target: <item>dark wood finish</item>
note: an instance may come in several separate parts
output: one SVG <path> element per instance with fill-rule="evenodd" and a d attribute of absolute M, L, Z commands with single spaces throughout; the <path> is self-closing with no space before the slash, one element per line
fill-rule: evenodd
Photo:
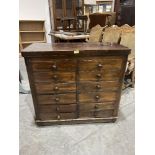
<path fill-rule="evenodd" d="M 75 71 L 75 68 L 76 64 L 75 60 L 69 59 L 57 60 L 56 58 L 55 60 L 51 58 L 52 59 L 48 58 L 35 58 L 31 61 L 32 63 L 32 67 L 33 71 Z"/>
<path fill-rule="evenodd" d="M 108 70 L 111 69 L 109 70 L 113 69 L 112 70 L 116 69 L 120 69 L 122 64 L 122 59 L 121 55 L 120 57 L 116 56 L 118 57 L 114 57 L 110 56 L 105 58 L 103 57 L 104 58 L 93 57 L 93 59 L 81 59 L 80 61 L 79 70 L 81 71 L 85 70 L 83 71 L 91 71 L 98 70 L 96 71 L 106 70 L 104 69 Z"/>
<path fill-rule="evenodd" d="M 39 95 L 37 96 L 38 100 L 38 104 L 69 104 L 76 103 L 76 97 L 75 93 L 68 93 L 67 95 L 65 94 L 61 94 L 47 95 Z"/>
<path fill-rule="evenodd" d="M 105 110 L 103 111 L 88 111 L 85 113 L 86 112 L 81 112 L 80 115 L 80 117 L 84 117 L 89 118 L 87 117 L 101 118 L 108 118 L 112 116 L 113 114 L 113 110 Z"/>
<path fill-rule="evenodd" d="M 79 71 L 80 75 L 79 76 L 79 80 L 82 81 L 108 81 L 115 80 L 119 80 L 119 77 L 120 71 L 114 71 L 108 70 L 106 71 L 101 71 L 93 72 L 89 72 Z"/>
<path fill-rule="evenodd" d="M 79 86 L 78 87 L 79 92 L 82 93 L 89 91 L 94 92 L 98 92 L 102 91 L 100 92 L 107 91 L 114 91 L 118 90 L 118 89 L 120 85 L 120 84 L 118 80 L 116 81 L 100 81 L 96 82 L 88 81 L 84 81 L 80 82 Z"/>
<path fill-rule="evenodd" d="M 93 122 L 115 122 L 117 116 L 119 105 L 120 98 L 121 94 L 122 82 L 125 70 L 128 54 L 130 53 L 130 49 L 117 44 L 113 44 L 109 46 L 103 46 L 102 44 L 98 43 L 91 44 L 87 43 L 68 43 L 64 44 L 60 43 L 47 44 L 43 44 L 34 44 L 22 50 L 22 54 L 25 58 L 29 79 L 32 92 L 33 101 L 36 115 L 36 123 L 39 125 L 62 124 L 84 123 Z"/>
<path fill-rule="evenodd" d="M 39 94 L 47 94 L 54 93 L 52 94 L 58 93 L 62 93 L 75 92 L 76 90 L 76 84 L 74 83 L 60 83 L 44 82 L 38 82 L 40 83 L 35 83 L 36 88 L 36 92 Z"/>
<path fill-rule="evenodd" d="M 77 15 L 81 14 L 79 12 L 80 9 L 82 16 L 84 13 L 84 0 L 49 0 L 50 17 L 54 17 L 50 19 L 52 22 L 54 18 L 54 25 L 53 29 L 56 30 L 62 29 L 64 30 L 76 30 L 76 22 L 75 20 L 77 16 Z M 70 29 L 70 24 L 73 24 L 73 27 L 71 28 Z M 69 26 L 69 29 L 68 28 L 67 26 Z M 64 19 L 66 20 L 61 20 Z M 67 21 L 66 19 L 67 17 Z"/>
<path fill-rule="evenodd" d="M 60 113 L 69 113 L 76 112 L 76 104 L 71 104 L 69 105 L 39 105 L 40 111 L 42 113 L 54 113 L 54 114 L 59 112 Z"/>
<path fill-rule="evenodd" d="M 89 29 L 90 29 L 95 26 L 99 24 L 100 26 L 104 27 L 106 24 L 106 18 L 108 21 L 109 18 L 108 17 L 112 15 L 110 14 L 106 13 L 108 14 L 96 13 L 92 13 L 94 14 L 90 14 L 89 17 L 90 21 L 89 25 Z"/>
<path fill-rule="evenodd" d="M 67 81 L 74 82 L 75 80 L 75 72 L 34 72 L 34 81 L 37 82 L 45 82 L 43 81 L 52 82 L 69 82 Z"/>
<path fill-rule="evenodd" d="M 124 25 L 125 24 L 129 24 L 127 25 L 134 26 L 135 24 L 135 0 L 115 0 L 115 9 L 114 9 L 116 13 L 116 24 L 120 26 Z"/>
<path fill-rule="evenodd" d="M 91 111 L 96 111 L 109 110 L 113 110 L 115 108 L 114 105 L 116 103 L 110 102 L 105 102 L 103 103 L 89 103 L 91 104 L 85 103 L 81 103 L 80 106 L 80 112 L 86 112 L 84 113 Z"/>
<path fill-rule="evenodd" d="M 94 92 L 96 93 L 92 92 L 85 92 L 87 93 L 83 93 L 79 94 L 79 102 L 83 103 L 85 102 L 89 103 L 96 102 L 104 102 L 111 101 L 115 101 L 117 96 L 117 92 Z"/>
<path fill-rule="evenodd" d="M 131 5 L 121 5 L 120 8 L 120 16 L 118 22 L 117 22 L 119 26 L 121 26 L 125 24 L 127 24 L 131 26 L 134 26 L 135 24 L 135 6 Z"/>
<path fill-rule="evenodd" d="M 87 26 L 88 16 L 86 15 L 78 15 L 77 18 L 77 31 L 81 30 L 80 29 L 80 21 L 82 21 L 83 26 L 83 30 L 86 34 L 87 30 Z"/>
<path fill-rule="evenodd" d="M 44 113 L 40 112 L 39 115 L 39 119 L 40 117 L 39 121 L 42 121 L 42 124 L 44 124 L 44 121 L 47 120 L 59 120 L 62 119 L 60 120 L 65 119 L 75 119 L 76 117 L 76 116 L 75 112 L 71 113 L 58 113 L 60 114 L 54 113 L 45 113 L 47 112 Z M 40 124 L 41 126 L 41 123 Z"/>

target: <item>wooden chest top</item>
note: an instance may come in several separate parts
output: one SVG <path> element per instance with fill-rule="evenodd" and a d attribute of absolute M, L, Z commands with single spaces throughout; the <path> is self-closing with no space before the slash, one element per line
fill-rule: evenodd
<path fill-rule="evenodd" d="M 117 44 L 107 45 L 106 46 L 101 43 L 51 43 L 53 44 L 47 43 L 35 43 L 22 50 L 22 54 L 24 57 L 29 56 L 34 56 L 36 53 L 38 57 L 39 56 L 45 56 L 49 54 L 52 55 L 56 54 L 63 55 L 61 54 L 69 55 L 73 55 L 75 54 L 74 51 L 79 50 L 79 54 L 81 55 L 94 54 L 99 55 L 97 54 L 112 55 L 127 55 L 130 53 L 130 49 L 127 49 L 129 48 Z"/>

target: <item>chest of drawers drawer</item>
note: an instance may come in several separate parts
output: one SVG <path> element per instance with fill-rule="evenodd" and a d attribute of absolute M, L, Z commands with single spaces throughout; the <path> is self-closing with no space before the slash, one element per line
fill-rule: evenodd
<path fill-rule="evenodd" d="M 57 92 L 57 94 L 60 93 L 67 93 L 74 92 L 75 94 L 76 90 L 76 84 L 74 83 L 57 83 L 45 82 L 41 82 L 39 83 L 35 83 L 36 90 L 37 94 L 45 94 L 52 93 L 56 94 Z"/>
<path fill-rule="evenodd" d="M 121 69 L 122 61 L 123 60 L 122 57 L 102 57 L 104 58 L 92 57 L 94 58 L 84 59 L 80 59 L 79 62 L 79 70 L 82 71 L 88 71 L 103 70 L 119 70 Z"/>
<path fill-rule="evenodd" d="M 96 91 L 94 92 L 105 91 L 117 91 L 120 85 L 119 81 L 101 81 L 97 82 L 87 81 L 81 81 L 79 84 L 79 85 L 78 89 L 80 93 L 88 92 L 92 92 Z"/>
<path fill-rule="evenodd" d="M 113 117 L 114 110 L 103 110 L 99 111 L 95 111 L 83 112 L 80 113 L 80 117 L 84 117 L 89 118 L 89 117 L 98 118 L 108 118 Z"/>
<path fill-rule="evenodd" d="M 69 104 L 76 103 L 76 94 L 74 93 L 69 93 L 67 94 L 62 94 L 48 95 L 39 95 L 37 96 L 38 104 L 44 104 L 48 105 L 53 104 Z"/>
<path fill-rule="evenodd" d="M 99 102 L 100 103 L 96 102 L 97 103 L 81 103 L 80 106 L 80 112 L 87 112 L 85 113 L 89 112 L 93 111 L 91 112 L 97 111 L 110 110 L 114 110 L 115 108 L 115 102 L 101 102 L 103 103 Z"/>
<path fill-rule="evenodd" d="M 60 60 L 48 58 L 33 58 L 31 62 L 32 66 L 32 70 L 35 71 L 75 71 L 76 67 L 76 61 L 71 59 L 60 59 Z"/>
<path fill-rule="evenodd" d="M 88 92 L 89 93 L 80 93 L 79 96 L 79 102 L 82 103 L 87 102 L 87 103 L 102 102 L 111 101 L 115 101 L 117 98 L 117 92 L 96 92 L 92 93 Z"/>
<path fill-rule="evenodd" d="M 39 118 L 41 121 L 45 121 L 45 123 L 48 119 L 48 121 L 52 120 L 56 121 L 68 119 L 77 119 L 77 116 L 75 112 L 69 113 L 45 113 L 47 112 L 44 113 L 40 112 L 39 114 Z M 57 123 L 59 124 L 58 121 Z"/>
<path fill-rule="evenodd" d="M 40 112 L 43 113 L 71 113 L 75 112 L 76 114 L 77 105 L 75 104 L 63 105 L 59 104 L 55 104 L 53 105 L 39 105 Z"/>
<path fill-rule="evenodd" d="M 86 72 L 88 71 L 83 72 L 85 71 L 80 71 L 79 74 L 79 79 L 80 83 L 82 81 L 116 81 L 117 79 L 117 81 L 121 78 L 119 77 L 120 71 L 110 71 L 112 70 L 106 71 L 102 70 L 103 71 Z"/>
<path fill-rule="evenodd" d="M 75 72 L 55 72 L 57 73 L 53 72 L 34 72 L 34 81 L 37 82 L 55 82 L 55 83 L 59 82 L 64 83 L 71 82 L 75 82 Z"/>

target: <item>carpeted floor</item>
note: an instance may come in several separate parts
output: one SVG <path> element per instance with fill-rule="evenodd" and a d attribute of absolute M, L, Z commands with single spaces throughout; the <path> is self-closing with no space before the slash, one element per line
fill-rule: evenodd
<path fill-rule="evenodd" d="M 61 125 L 57 126 L 37 127 L 34 123 L 34 114 L 33 105 L 32 101 L 31 94 L 20 94 L 19 96 L 20 106 L 19 104 L 20 114 L 20 155 L 134 155 L 134 125 L 135 127 L 134 120 L 134 89 L 129 88 L 124 91 L 123 90 L 120 106 L 119 114 L 119 118 L 116 123 L 87 124 L 75 125 Z M 25 79 L 27 80 L 27 77 L 24 62 L 22 58 L 20 58 L 20 69 Z"/>

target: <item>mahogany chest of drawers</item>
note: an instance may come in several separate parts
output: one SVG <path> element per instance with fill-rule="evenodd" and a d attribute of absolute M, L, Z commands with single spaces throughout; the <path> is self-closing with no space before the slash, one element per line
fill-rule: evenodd
<path fill-rule="evenodd" d="M 95 122 L 114 122 L 117 118 L 119 105 L 121 94 L 121 90 L 128 54 L 130 53 L 130 49 L 116 44 L 104 46 L 100 43 L 91 44 L 89 43 L 55 43 L 51 44 L 41 43 L 35 43 L 24 49 L 22 53 L 25 59 L 28 75 L 31 89 L 35 112 L 36 117 L 35 122 L 39 125 L 62 124 L 84 123 Z"/>

